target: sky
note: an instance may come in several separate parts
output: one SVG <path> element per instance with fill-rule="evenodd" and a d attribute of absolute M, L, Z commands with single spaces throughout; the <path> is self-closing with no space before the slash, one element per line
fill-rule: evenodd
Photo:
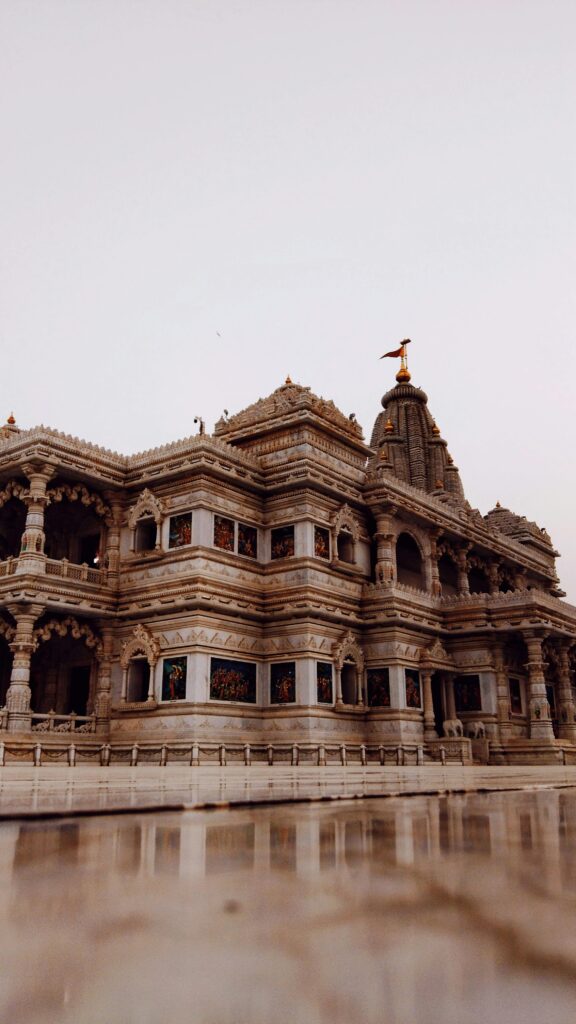
<path fill-rule="evenodd" d="M 497 502 L 546 526 L 563 557 L 557 564 L 562 584 L 576 604 L 576 567 L 574 442 L 576 177 L 576 5 L 570 0 L 99 0 L 0 0 L 0 341 L 0 416 L 13 412 L 23 428 L 42 423 L 128 454 L 195 433 L 194 416 L 203 416 L 210 431 L 225 407 L 231 414 L 277 388 L 287 375 L 357 416 L 368 439 L 382 394 L 394 384 L 395 362 L 378 357 L 408 336 L 412 380 L 429 394 L 429 404 L 460 470 L 468 500 L 484 514 Z"/>

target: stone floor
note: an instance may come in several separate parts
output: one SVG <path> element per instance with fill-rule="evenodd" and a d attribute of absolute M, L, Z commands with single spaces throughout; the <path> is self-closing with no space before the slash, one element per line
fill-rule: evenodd
<path fill-rule="evenodd" d="M 0 973 L 0 1020 L 16 1024 L 341 1024 L 543 1024 L 569 1024 L 576 1019 L 576 787 L 573 769 L 495 770 L 425 768 L 323 773 L 234 771 L 121 770 L 83 774 L 76 769 L 3 770 L 0 783 L 0 932 L 3 952 Z M 35 810 L 62 816 L 49 821 L 33 817 Z M 387 800 L 369 795 L 385 791 Z"/>

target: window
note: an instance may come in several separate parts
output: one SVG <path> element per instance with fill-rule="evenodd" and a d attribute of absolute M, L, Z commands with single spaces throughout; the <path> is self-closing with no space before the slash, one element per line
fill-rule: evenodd
<path fill-rule="evenodd" d="M 296 667 L 295 662 L 288 662 L 286 663 L 275 663 L 271 665 L 270 680 L 270 702 L 273 704 L 281 704 L 294 703 L 296 700 L 296 685 L 295 681 Z"/>
<path fill-rule="evenodd" d="M 143 658 L 138 658 L 131 661 L 129 666 L 128 677 L 127 702 L 143 702 L 147 701 L 150 678 L 150 666 L 147 660 Z"/>
<path fill-rule="evenodd" d="M 214 517 L 214 545 L 224 550 L 234 552 L 234 520 L 216 515 Z"/>
<path fill-rule="evenodd" d="M 425 589 L 422 558 L 418 545 L 412 536 L 407 533 L 401 533 L 397 539 L 396 548 L 397 579 L 399 583 L 423 590 Z"/>
<path fill-rule="evenodd" d="M 521 715 L 523 712 L 522 699 L 521 684 L 519 679 L 511 678 L 508 681 L 509 688 L 511 713 Z"/>
<path fill-rule="evenodd" d="M 169 524 L 169 548 L 171 549 L 191 545 L 191 537 L 192 513 L 189 512 L 180 514 L 170 517 Z"/>
<path fill-rule="evenodd" d="M 332 686 L 332 665 L 329 663 L 317 662 L 317 702 L 320 704 L 333 704 Z"/>
<path fill-rule="evenodd" d="M 330 556 L 330 533 L 328 529 L 318 526 L 314 526 L 314 551 L 315 557 L 321 558 L 329 560 Z"/>
<path fill-rule="evenodd" d="M 405 676 L 406 702 L 406 708 L 413 708 L 417 709 L 421 708 L 420 680 L 419 671 L 411 669 L 405 669 Z"/>
<path fill-rule="evenodd" d="M 294 526 L 290 525 L 277 528 L 271 531 L 271 558 L 276 559 L 294 556 L 295 547 L 294 546 Z"/>
<path fill-rule="evenodd" d="M 249 703 L 256 703 L 256 664 L 224 659 L 212 658 L 210 676 L 210 699 L 216 700 Z"/>
<path fill-rule="evenodd" d="M 140 520 L 136 526 L 135 535 L 135 551 L 139 552 L 154 551 L 156 544 L 157 529 L 155 520 L 149 516 Z"/>
<path fill-rule="evenodd" d="M 343 562 L 351 564 L 355 563 L 354 541 L 351 533 L 345 530 L 341 530 L 337 537 L 337 549 L 338 559 Z"/>
<path fill-rule="evenodd" d="M 186 692 L 187 659 L 185 656 L 166 659 L 163 661 L 162 684 L 162 701 L 186 700 Z"/>
<path fill-rule="evenodd" d="M 367 673 L 368 706 L 373 707 L 390 707 L 390 693 L 389 672 L 389 668 L 370 668 Z"/>

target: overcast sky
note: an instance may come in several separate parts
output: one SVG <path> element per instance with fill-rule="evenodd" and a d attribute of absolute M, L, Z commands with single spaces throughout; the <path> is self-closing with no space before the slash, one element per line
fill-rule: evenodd
<path fill-rule="evenodd" d="M 424 387 L 473 505 L 485 513 L 497 501 L 547 527 L 563 556 L 558 566 L 562 582 L 576 604 L 574 441 L 576 176 L 576 4 L 571 0 L 48 0 L 0 0 L 0 317 L 2 414 L 14 411 L 21 427 L 44 423 L 127 453 L 193 434 L 196 413 L 212 428 L 225 406 L 231 413 L 277 388 L 287 374 L 357 416 L 368 438 L 382 395 L 392 384 L 396 363 L 377 358 L 408 335 L 414 383 Z"/>

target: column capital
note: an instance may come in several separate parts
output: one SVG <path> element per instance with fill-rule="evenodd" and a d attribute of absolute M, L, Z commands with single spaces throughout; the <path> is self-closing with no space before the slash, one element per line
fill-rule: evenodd
<path fill-rule="evenodd" d="M 29 480 L 31 484 L 35 483 L 40 484 L 44 483 L 44 488 L 56 472 L 56 467 L 50 464 L 39 461 L 32 461 L 23 464 L 21 467 L 22 471 Z"/>

